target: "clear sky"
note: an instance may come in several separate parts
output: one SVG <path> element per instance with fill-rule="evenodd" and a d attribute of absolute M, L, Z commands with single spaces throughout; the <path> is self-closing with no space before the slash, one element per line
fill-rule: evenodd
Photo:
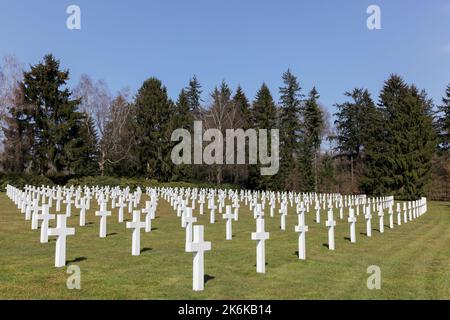
<path fill-rule="evenodd" d="M 71 73 L 71 87 L 77 83 L 82 72 L 88 74 L 93 78 L 106 80 L 112 93 L 128 85 L 134 92 L 149 76 L 157 76 L 167 87 L 170 95 L 174 99 L 195 73 L 204 87 L 204 100 L 208 98 L 207 93 L 224 79 L 234 88 L 240 83 L 251 100 L 263 81 L 267 82 L 277 100 L 282 73 L 289 67 L 298 76 L 305 94 L 315 85 L 321 95 L 320 102 L 333 113 L 332 104 L 344 101 L 343 93 L 355 87 L 367 87 L 375 96 L 390 73 L 397 73 L 426 90 L 435 101 L 440 100 L 450 79 L 450 0 L 340 0 L 270 0 L 177 0 L 130 0 L 126 1 L 110 0 L 0 0 L 0 55 L 14 54 L 25 64 L 36 64 L 47 53 L 53 53 Z M 68 30 L 66 26 L 66 8 L 73 3 L 81 7 L 82 30 Z M 371 3 L 381 6 L 382 29 L 370 31 L 366 28 L 367 8 Z"/>

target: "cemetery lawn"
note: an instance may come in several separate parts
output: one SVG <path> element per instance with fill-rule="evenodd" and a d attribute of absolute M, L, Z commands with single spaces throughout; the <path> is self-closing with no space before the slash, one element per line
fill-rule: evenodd
<path fill-rule="evenodd" d="M 141 233 L 141 257 L 131 257 L 131 230 L 117 222 L 117 209 L 113 209 L 113 216 L 108 218 L 108 238 L 99 239 L 99 218 L 94 215 L 96 205 L 86 213 L 87 226 L 78 228 L 78 210 L 72 208 L 72 217 L 68 219 L 68 225 L 76 228 L 76 235 L 67 238 L 67 264 L 80 266 L 82 290 L 70 290 L 66 288 L 67 268 L 54 268 L 55 239 L 51 237 L 48 244 L 39 244 L 39 231 L 31 231 L 30 224 L 4 193 L 0 193 L 0 299 L 295 299 L 450 299 L 450 202 L 429 202 L 429 212 L 415 220 L 392 230 L 386 226 L 384 235 L 379 233 L 377 219 L 372 221 L 373 235 L 370 239 L 365 236 L 365 221 L 360 214 L 357 224 L 357 244 L 348 242 L 348 223 L 336 215 L 336 252 L 327 250 L 327 231 L 323 212 L 320 226 L 313 221 L 315 214 L 311 211 L 307 216 L 309 231 L 306 236 L 307 261 L 297 259 L 297 235 L 294 230 L 297 219 L 292 208 L 288 208 L 287 231 L 279 231 L 279 215 L 266 218 L 266 230 L 270 232 L 270 239 L 266 243 L 266 275 L 256 274 L 256 242 L 251 240 L 251 234 L 255 229 L 255 223 L 248 209 L 241 207 L 238 222 L 233 222 L 233 241 L 225 241 L 225 223 L 217 213 L 215 225 L 209 225 L 209 214 L 200 217 L 199 223 L 205 225 L 205 239 L 212 242 L 212 251 L 205 252 L 205 272 L 207 280 L 204 292 L 192 292 L 192 254 L 184 252 L 185 233 L 179 219 L 164 199 L 159 200 L 156 219 L 152 224 L 154 230 L 150 233 Z M 368 276 L 367 268 L 373 264 L 381 268 L 381 290 L 369 290 L 366 285 Z M 144 195 L 141 202 L 149 199 Z M 198 217 L 198 208 L 193 212 Z M 388 225 L 387 215 L 384 223 Z"/>

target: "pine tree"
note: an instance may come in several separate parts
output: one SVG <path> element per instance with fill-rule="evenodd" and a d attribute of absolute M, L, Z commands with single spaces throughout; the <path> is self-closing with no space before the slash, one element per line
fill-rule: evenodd
<path fill-rule="evenodd" d="M 303 183 L 304 191 L 313 191 L 317 192 L 318 182 L 318 164 L 317 162 L 318 154 L 322 141 L 322 136 L 324 125 L 323 113 L 318 104 L 319 95 L 315 87 L 314 87 L 309 94 L 308 98 L 305 102 L 305 107 L 303 112 L 304 134 L 302 141 L 302 153 L 300 154 L 303 176 Z"/>
<path fill-rule="evenodd" d="M 71 143 L 75 144 L 75 148 L 72 149 L 77 151 L 74 155 L 75 161 L 70 166 L 71 171 L 76 174 L 82 176 L 93 176 L 98 175 L 99 169 L 99 157 L 98 134 L 95 125 L 94 119 L 88 114 L 83 114 L 84 118 L 79 133 L 79 137 L 71 140 Z"/>
<path fill-rule="evenodd" d="M 172 118 L 174 110 L 174 104 L 169 98 L 167 92 L 166 87 L 162 85 L 161 81 L 155 78 L 150 78 L 144 82 L 142 86 L 139 90 L 135 100 L 138 147 L 139 158 L 141 165 L 141 173 L 150 178 L 166 181 L 171 178 L 173 167 L 170 157 L 171 151 L 173 144 L 170 139 L 173 127 L 173 122 Z"/>
<path fill-rule="evenodd" d="M 338 111 L 335 115 L 336 119 L 335 123 L 338 134 L 334 137 L 337 142 L 337 150 L 341 156 L 346 157 L 350 162 L 350 168 L 352 192 L 356 191 L 354 172 L 355 164 L 362 163 L 362 152 L 366 141 L 372 137 L 368 132 L 375 123 L 373 118 L 376 111 L 376 107 L 367 89 L 356 88 L 351 92 L 346 92 L 345 95 L 352 100 L 336 105 Z"/>
<path fill-rule="evenodd" d="M 184 89 L 182 89 L 178 97 L 178 99 L 174 106 L 174 115 L 173 119 L 175 128 L 181 128 L 191 130 L 193 126 L 193 120 L 194 122 L 193 116 L 190 110 L 189 99 L 188 95 Z"/>
<path fill-rule="evenodd" d="M 279 187 L 284 188 L 292 189 L 294 185 L 294 180 L 299 179 L 293 175 L 297 166 L 297 156 L 300 151 L 300 142 L 302 131 L 302 125 L 300 121 L 301 105 L 301 99 L 302 97 L 300 93 L 301 89 L 296 77 L 288 70 L 282 76 L 284 86 L 280 88 L 280 170 L 278 175 Z"/>
<path fill-rule="evenodd" d="M 366 160 L 369 174 L 366 179 L 366 185 L 372 186 L 372 193 L 379 194 L 391 193 L 395 196 L 408 200 L 412 200 L 424 195 L 424 190 L 430 176 L 431 162 L 432 156 L 436 146 L 436 139 L 432 121 L 432 104 L 424 91 L 420 91 L 414 86 L 408 86 L 398 75 L 393 75 L 386 81 L 380 96 L 380 106 L 383 116 L 381 123 L 383 134 L 374 137 L 368 147 L 368 156 Z M 378 173 L 373 176 L 373 172 Z M 371 144 L 375 143 L 375 147 Z"/>
<path fill-rule="evenodd" d="M 250 111 L 250 104 L 241 86 L 238 87 L 232 101 L 234 115 L 233 126 L 236 129 L 242 129 L 246 130 L 251 126 Z"/>
<path fill-rule="evenodd" d="M 193 125 L 193 115 L 190 110 L 189 103 L 188 95 L 183 88 L 180 93 L 177 101 L 175 104 L 175 110 L 173 120 L 175 129 L 185 129 L 192 133 Z M 193 174 L 191 165 L 183 164 L 175 167 L 172 179 L 180 181 L 188 181 L 192 179 Z"/>
<path fill-rule="evenodd" d="M 195 119 L 199 119 L 202 113 L 202 109 L 201 104 L 202 101 L 201 96 L 202 93 L 201 86 L 196 76 L 194 75 L 192 79 L 189 81 L 189 85 L 185 90 L 187 100 L 189 107 L 190 112 L 192 113 Z"/>
<path fill-rule="evenodd" d="M 439 145 L 441 150 L 446 151 L 450 150 L 450 83 L 447 87 L 445 96 L 442 100 L 442 105 L 438 106 L 438 111 L 440 115 L 437 123 L 438 125 Z"/>
<path fill-rule="evenodd" d="M 252 107 L 252 119 L 253 125 L 255 129 L 275 129 L 277 126 L 277 108 L 271 93 L 269 89 L 264 82 L 261 87 L 257 93 L 254 101 Z"/>
<path fill-rule="evenodd" d="M 254 129 L 258 131 L 260 129 L 265 129 L 269 132 L 273 129 L 277 129 L 277 108 L 270 91 L 266 84 L 264 82 L 256 94 L 255 99 L 252 104 L 250 120 Z M 260 173 L 261 164 L 250 167 L 249 180 L 249 187 L 261 190 L 269 190 L 277 188 L 277 185 L 272 176 L 262 176 Z M 271 150 L 270 139 L 268 141 L 268 150 Z"/>
<path fill-rule="evenodd" d="M 83 115 L 76 110 L 80 101 L 71 99 L 71 93 L 66 85 L 69 78 L 69 70 L 60 71 L 60 62 L 51 55 L 46 55 L 43 62 L 31 67 L 30 72 L 25 72 L 22 87 L 24 94 L 24 103 L 35 107 L 33 115 L 34 129 L 34 140 L 32 152 L 36 172 L 43 175 L 61 175 L 75 174 L 72 170 L 72 163 L 76 162 L 80 146 L 72 141 L 79 137 L 82 124 Z"/>

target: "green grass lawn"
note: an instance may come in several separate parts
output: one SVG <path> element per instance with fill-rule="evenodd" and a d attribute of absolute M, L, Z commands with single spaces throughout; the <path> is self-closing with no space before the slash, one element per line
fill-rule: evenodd
<path fill-rule="evenodd" d="M 78 228 L 78 213 L 74 208 L 68 225 L 76 228 L 76 235 L 67 239 L 67 265 L 75 264 L 81 268 L 82 290 L 70 290 L 66 288 L 67 268 L 54 268 L 55 238 L 46 244 L 39 244 L 39 231 L 32 231 L 29 223 L 3 192 L 0 196 L 0 299 L 450 299 L 450 203 L 429 202 L 429 212 L 420 218 L 391 230 L 387 226 L 384 234 L 379 234 L 377 220 L 373 220 L 373 237 L 365 237 L 365 220 L 359 215 L 357 226 L 357 243 L 353 244 L 347 240 L 349 229 L 346 220 L 340 221 L 336 213 L 336 251 L 332 252 L 327 249 L 327 230 L 323 223 L 326 214 L 322 213 L 322 224 L 318 225 L 313 221 L 315 213 L 306 214 L 310 230 L 307 234 L 307 261 L 301 261 L 296 257 L 298 235 L 293 231 L 298 219 L 290 207 L 286 232 L 279 229 L 279 215 L 266 218 L 266 230 L 270 232 L 270 239 L 266 243 L 266 274 L 256 274 L 256 243 L 251 240 L 251 232 L 255 231 L 255 223 L 248 209 L 241 208 L 239 222 L 233 222 L 233 241 L 225 241 L 225 222 L 216 214 L 217 224 L 209 225 L 209 213 L 199 218 L 199 223 L 205 225 L 205 239 L 212 242 L 212 251 L 205 253 L 205 273 L 209 279 L 203 292 L 192 292 L 192 254 L 184 252 L 185 231 L 168 203 L 161 199 L 151 233 L 141 233 L 142 254 L 138 257 L 131 256 L 131 231 L 117 221 L 117 209 L 113 210 L 113 216 L 108 219 L 108 238 L 99 239 L 99 218 L 94 215 L 95 207 L 86 214 L 87 226 Z M 382 290 L 369 290 L 366 285 L 368 276 L 366 268 L 374 264 L 381 268 Z"/>

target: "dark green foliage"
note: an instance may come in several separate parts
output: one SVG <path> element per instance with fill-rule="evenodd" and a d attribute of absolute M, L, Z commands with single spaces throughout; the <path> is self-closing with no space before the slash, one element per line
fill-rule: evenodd
<path fill-rule="evenodd" d="M 189 85 L 185 90 L 187 101 L 189 108 L 190 112 L 192 113 L 195 118 L 199 118 L 202 112 L 201 101 L 202 103 L 201 95 L 202 93 L 201 86 L 196 76 L 195 76 L 189 81 Z"/>
<path fill-rule="evenodd" d="M 317 154 L 319 151 L 322 141 L 322 135 L 324 128 L 324 123 L 323 114 L 318 104 L 319 95 L 315 87 L 314 87 L 309 94 L 308 98 L 305 102 L 305 106 L 303 112 L 303 127 L 304 125 L 301 149 L 302 151 L 299 156 L 302 170 L 303 190 L 306 191 L 317 191 L 318 180 L 317 163 Z"/>
<path fill-rule="evenodd" d="M 375 131 L 367 145 L 366 174 L 363 186 L 367 192 L 375 194 L 392 194 L 398 197 L 412 200 L 424 195 L 424 190 L 430 176 L 431 162 L 432 156 L 436 146 L 436 139 L 432 121 L 432 104 L 424 91 L 419 92 L 415 86 L 408 86 L 398 75 L 393 75 L 386 81 L 380 96 L 380 107 L 382 116 L 378 121 L 378 130 L 381 134 L 375 136 Z"/>
<path fill-rule="evenodd" d="M 79 139 L 73 139 L 71 142 L 75 144 L 73 149 L 74 153 L 72 156 L 76 160 L 71 165 L 71 171 L 76 173 L 78 175 L 94 175 L 98 173 L 99 169 L 99 156 L 98 135 L 93 118 L 88 114 L 83 114 L 83 121 L 79 133 L 80 134 Z"/>
<path fill-rule="evenodd" d="M 234 122 L 233 127 L 246 130 L 251 127 L 250 104 L 244 92 L 240 86 L 238 86 L 232 102 Z"/>
<path fill-rule="evenodd" d="M 189 98 L 185 90 L 183 88 L 180 93 L 177 101 L 175 107 L 174 115 L 172 120 L 174 129 L 187 129 L 190 133 L 193 131 L 194 119 L 193 114 L 190 109 L 189 102 Z M 192 165 L 187 164 L 183 164 L 174 167 L 173 173 L 171 179 L 177 181 L 184 181 L 192 179 Z"/>
<path fill-rule="evenodd" d="M 329 153 L 325 153 L 322 158 L 320 166 L 319 175 L 319 192 L 326 193 L 331 193 L 336 192 L 335 187 L 336 189 L 337 181 L 336 175 L 335 164 L 333 158 Z"/>
<path fill-rule="evenodd" d="M 83 154 L 84 142 L 81 136 L 83 124 L 83 115 L 76 110 L 80 100 L 70 100 L 71 93 L 65 84 L 69 79 L 69 70 L 61 71 L 59 62 L 51 55 L 46 55 L 43 62 L 35 66 L 31 66 L 31 70 L 24 73 L 24 79 L 21 85 L 24 95 L 24 104 L 33 106 L 33 113 L 31 117 L 34 131 L 33 145 L 30 152 L 33 157 L 33 168 L 36 173 L 43 175 L 67 175 L 77 173 L 79 157 Z"/>
<path fill-rule="evenodd" d="M 251 110 L 251 115 L 250 119 L 252 127 L 258 132 L 259 129 L 266 129 L 270 132 L 271 129 L 278 129 L 277 120 L 277 108 L 270 91 L 266 84 L 264 82 L 256 94 L 255 100 L 253 102 Z M 261 166 L 259 164 L 250 166 L 249 171 L 249 187 L 261 190 L 272 190 L 278 187 L 272 176 L 262 176 L 260 173 Z M 271 150 L 270 138 L 268 140 L 268 150 Z"/>
<path fill-rule="evenodd" d="M 290 176 L 296 167 L 297 165 L 297 156 L 300 151 L 300 146 L 302 125 L 300 121 L 301 105 L 301 99 L 302 97 L 300 93 L 301 89 L 296 77 L 288 70 L 282 76 L 284 86 L 280 88 L 280 162 L 280 171 L 278 175 L 278 183 L 280 188 L 287 188 L 292 189 L 293 185 L 293 182 Z"/>
<path fill-rule="evenodd" d="M 351 92 L 346 92 L 345 95 L 352 100 L 336 105 L 338 112 L 335 114 L 336 118 L 335 124 L 337 133 L 334 139 L 337 143 L 337 150 L 340 156 L 349 159 L 349 169 L 351 176 L 351 191 L 356 192 L 356 185 L 354 176 L 355 166 L 361 165 L 362 161 L 362 151 L 366 143 L 374 137 L 373 134 L 380 134 L 375 131 L 382 130 L 379 126 L 384 124 L 377 121 L 377 112 L 376 107 L 367 89 L 356 88 Z M 373 141 L 375 145 L 379 141 Z"/>
<path fill-rule="evenodd" d="M 144 82 L 142 86 L 139 90 L 135 100 L 138 146 L 139 161 L 141 166 L 140 171 L 145 177 L 166 181 L 170 179 L 173 169 L 173 165 L 170 157 L 173 144 L 170 139 L 173 127 L 172 119 L 175 107 L 173 103 L 168 97 L 166 88 L 162 85 L 161 81 L 155 78 L 150 78 Z"/>
<path fill-rule="evenodd" d="M 439 146 L 441 150 L 446 151 L 450 150 L 450 85 L 448 85 L 446 91 L 445 96 L 442 100 L 442 104 L 438 108 L 439 113 L 439 117 L 437 122 L 438 126 Z"/>
<path fill-rule="evenodd" d="M 38 186 L 52 186 L 54 185 L 53 181 L 48 178 L 43 176 L 26 174 L 20 173 L 12 173 L 10 174 L 0 174 L 0 191 L 4 192 L 8 184 L 22 189 L 27 185 Z"/>

